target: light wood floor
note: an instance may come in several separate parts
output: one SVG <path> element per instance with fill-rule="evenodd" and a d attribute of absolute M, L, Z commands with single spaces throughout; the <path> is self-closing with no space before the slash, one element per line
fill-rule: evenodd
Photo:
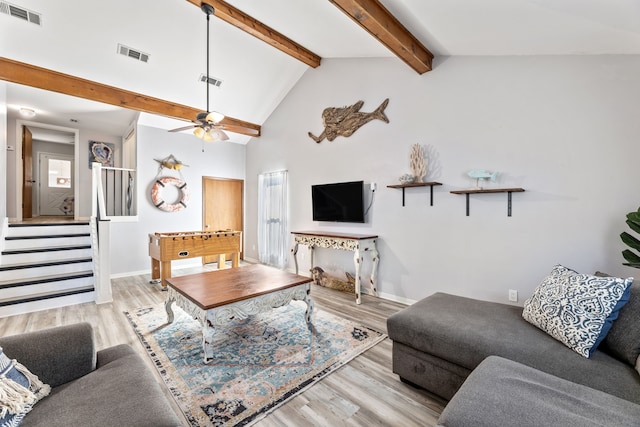
<path fill-rule="evenodd" d="M 273 412 L 255 425 L 259 427 L 304 426 L 404 426 L 434 426 L 445 403 L 423 390 L 413 388 L 399 381 L 398 376 L 391 372 L 391 357 L 392 341 L 386 339 Z M 149 284 L 150 275 L 140 275 L 112 280 L 114 303 L 98 305 L 90 303 L 4 318 L 0 319 L 0 337 L 55 326 L 87 321 L 94 326 L 98 349 L 122 343 L 129 343 L 142 355 L 161 384 L 162 381 L 123 313 L 138 307 L 161 303 L 165 295 L 158 286 Z M 386 317 L 401 309 L 403 305 L 363 294 L 363 304 L 357 306 L 352 295 L 320 287 L 314 285 L 311 292 L 317 308 L 344 317 L 357 320 L 366 325 L 386 333 Z M 175 270 L 174 275 L 190 274 L 216 268 L 214 264 L 200 268 Z M 181 414 L 165 386 L 162 386 L 177 413 Z"/>
<path fill-rule="evenodd" d="M 81 221 L 75 221 L 73 215 L 69 216 L 63 216 L 65 215 L 57 216 L 50 216 L 39 216 L 31 218 L 25 218 L 19 222 L 14 220 L 8 221 L 12 224 L 18 224 L 41 223 L 53 223 L 57 224 L 62 223 L 87 222 L 87 220 Z"/>

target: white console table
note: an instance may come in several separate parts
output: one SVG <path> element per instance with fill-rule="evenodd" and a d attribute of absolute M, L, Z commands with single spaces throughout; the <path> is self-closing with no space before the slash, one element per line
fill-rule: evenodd
<path fill-rule="evenodd" d="M 355 287 L 356 303 L 361 305 L 361 282 L 360 271 L 363 260 L 364 252 L 370 253 L 372 261 L 372 269 L 370 279 L 370 287 L 373 295 L 377 296 L 376 279 L 377 269 L 379 261 L 379 256 L 376 246 L 377 235 L 366 235 L 305 231 L 301 232 L 292 232 L 294 239 L 294 245 L 291 250 L 295 264 L 295 271 L 298 275 L 298 264 L 297 257 L 298 247 L 300 244 L 308 246 L 310 253 L 310 267 L 314 268 L 313 258 L 314 248 L 317 247 L 354 251 L 355 277 Z"/>

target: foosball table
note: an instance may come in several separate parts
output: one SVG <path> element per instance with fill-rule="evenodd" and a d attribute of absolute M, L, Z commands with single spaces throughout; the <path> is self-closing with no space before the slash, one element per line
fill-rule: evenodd
<path fill-rule="evenodd" d="M 238 267 L 242 243 L 242 232 L 228 230 L 224 231 L 196 231 L 161 233 L 149 234 L 149 255 L 151 259 L 151 278 L 154 283 L 161 281 L 164 290 L 167 286 L 166 279 L 171 277 L 171 261 L 175 260 L 198 257 L 218 256 L 218 269 L 224 268 L 226 260 L 226 254 L 231 254 L 232 268 Z"/>

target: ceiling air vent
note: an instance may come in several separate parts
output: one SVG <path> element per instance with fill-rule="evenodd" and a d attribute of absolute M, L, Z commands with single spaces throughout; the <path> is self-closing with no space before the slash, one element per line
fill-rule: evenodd
<path fill-rule="evenodd" d="M 208 83 L 216 87 L 220 88 L 222 84 L 222 80 L 209 76 L 208 81 Z M 207 78 L 206 74 L 201 74 L 199 78 L 200 83 L 201 82 L 207 82 Z"/>
<path fill-rule="evenodd" d="M 118 43 L 118 53 L 125 56 L 147 63 L 149 60 L 150 55 L 123 45 Z"/>
<path fill-rule="evenodd" d="M 0 1 L 0 12 L 20 19 L 41 26 L 41 14 L 34 12 L 13 4 L 4 1 Z"/>

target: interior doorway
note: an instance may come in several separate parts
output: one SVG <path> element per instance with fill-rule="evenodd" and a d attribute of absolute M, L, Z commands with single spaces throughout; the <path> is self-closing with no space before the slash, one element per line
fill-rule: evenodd
<path fill-rule="evenodd" d="M 79 177 L 79 130 L 65 127 L 17 119 L 16 124 L 16 150 L 15 157 L 23 161 L 16 162 L 15 179 L 16 186 L 15 199 L 15 219 L 17 222 L 40 215 L 38 186 L 34 186 L 39 175 L 38 152 L 58 152 L 63 155 L 72 155 L 72 177 Z M 62 210 L 55 214 L 66 221 L 78 219 L 79 209 L 79 196 L 78 185 L 72 185 L 72 194 L 74 202 L 73 211 L 66 215 Z M 52 148 L 61 145 L 73 147 L 70 153 L 66 153 L 67 150 Z"/>
<path fill-rule="evenodd" d="M 203 177 L 203 216 L 204 230 L 208 231 L 231 230 L 244 232 L 243 222 L 244 214 L 243 200 L 244 194 L 244 180 L 207 177 Z M 203 263 L 217 262 L 217 256 L 210 256 L 208 257 L 203 257 Z M 241 250 L 240 259 L 243 259 L 243 250 Z M 227 254 L 227 259 L 231 259 L 231 254 Z M 242 241 L 242 249 L 245 244 Z"/>

